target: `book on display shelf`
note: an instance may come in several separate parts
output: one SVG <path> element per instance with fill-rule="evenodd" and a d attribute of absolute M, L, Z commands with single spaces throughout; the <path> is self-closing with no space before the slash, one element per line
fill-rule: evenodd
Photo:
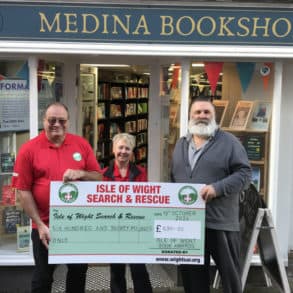
<path fill-rule="evenodd" d="M 138 98 L 148 98 L 149 91 L 148 87 L 139 87 L 138 90 Z"/>
<path fill-rule="evenodd" d="M 148 104 L 146 103 L 138 103 L 138 114 L 143 114 L 148 112 Z"/>
<path fill-rule="evenodd" d="M 111 88 L 111 99 L 122 99 L 123 97 L 123 90 L 121 86 L 114 86 L 112 87 Z"/>
<path fill-rule="evenodd" d="M 250 134 L 246 136 L 246 140 L 245 141 L 244 146 L 246 150 L 249 160 L 259 161 L 263 159 L 264 155 L 264 136 L 261 134 Z"/>
<path fill-rule="evenodd" d="M 125 132 L 129 133 L 133 133 L 137 131 L 137 128 L 136 121 L 127 121 L 125 124 Z"/>
<path fill-rule="evenodd" d="M 271 101 L 269 101 L 263 100 L 265 101 L 257 100 L 259 101 L 255 101 L 255 102 L 252 115 L 250 121 L 248 125 L 248 128 L 254 130 L 266 131 L 268 130 L 271 116 L 272 109 L 272 105 Z"/>
<path fill-rule="evenodd" d="M 134 103 L 127 103 L 126 106 L 125 115 L 128 116 L 135 115 L 136 113 L 136 104 Z"/>
<path fill-rule="evenodd" d="M 105 124 L 103 123 L 99 123 L 98 126 L 98 139 L 105 139 L 106 137 L 105 128 Z"/>
<path fill-rule="evenodd" d="M 121 117 L 122 115 L 121 105 L 119 104 L 111 104 L 110 107 L 110 117 L 112 118 L 117 117 Z"/>
<path fill-rule="evenodd" d="M 145 132 L 141 133 L 139 133 L 136 138 L 136 143 L 138 146 L 144 144 L 148 143 L 147 142 L 147 133 Z"/>
<path fill-rule="evenodd" d="M 13 153 L 1 153 L 0 156 L 0 168 L 1 172 L 5 173 L 9 173 L 13 172 L 14 165 L 15 161 L 15 154 Z"/>
<path fill-rule="evenodd" d="M 100 85 L 99 83 L 98 90 L 98 99 L 101 100 L 106 100 L 110 98 L 110 84 L 108 83 L 101 83 Z"/>
<path fill-rule="evenodd" d="M 216 121 L 217 125 L 222 126 L 225 116 L 229 102 L 228 100 L 214 100 L 213 103 L 215 107 L 216 119 Z"/>
<path fill-rule="evenodd" d="M 140 147 L 136 149 L 136 160 L 139 160 L 137 161 L 145 159 L 147 154 L 147 149 L 144 145 L 143 147 Z"/>
<path fill-rule="evenodd" d="M 137 98 L 137 87 L 135 86 L 129 86 L 131 87 L 126 87 L 126 99 L 132 99 Z"/>
<path fill-rule="evenodd" d="M 112 139 L 117 133 L 121 133 L 122 132 L 120 127 L 118 123 L 114 122 L 113 121 L 110 125 L 110 138 Z"/>
<path fill-rule="evenodd" d="M 242 100 L 237 102 L 237 104 L 231 120 L 230 127 L 232 129 L 245 130 L 247 126 L 248 122 L 250 118 L 254 102 L 252 101 L 248 101 Z"/>
<path fill-rule="evenodd" d="M 148 126 L 148 120 L 146 119 L 141 119 L 137 120 L 137 131 L 139 131 L 146 130 Z"/>
<path fill-rule="evenodd" d="M 3 212 L 3 221 L 5 229 L 5 233 L 9 234 L 13 234 L 16 233 L 17 229 L 17 224 L 18 226 L 21 222 L 21 211 L 19 210 L 17 210 L 15 206 L 8 206 L 10 207 L 6 207 Z"/>

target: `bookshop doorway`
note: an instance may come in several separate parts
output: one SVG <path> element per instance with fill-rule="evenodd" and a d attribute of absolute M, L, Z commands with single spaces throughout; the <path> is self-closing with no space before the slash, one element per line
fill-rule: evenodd
<path fill-rule="evenodd" d="M 122 132 L 126 132 L 135 136 L 136 140 L 136 146 L 134 150 L 134 162 L 142 166 L 147 167 L 148 147 L 148 111 L 149 89 L 149 70 L 147 66 L 129 65 L 121 65 L 97 64 L 95 65 L 80 65 L 79 97 L 80 121 L 82 122 L 78 131 L 81 135 L 87 139 L 95 151 L 97 159 L 102 167 L 106 167 L 113 158 L 112 151 L 112 139 L 115 134 Z"/>

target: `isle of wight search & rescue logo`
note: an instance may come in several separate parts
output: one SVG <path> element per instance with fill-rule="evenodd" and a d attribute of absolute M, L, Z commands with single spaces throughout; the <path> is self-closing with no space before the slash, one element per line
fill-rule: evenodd
<path fill-rule="evenodd" d="M 190 205 L 196 202 L 196 201 L 198 197 L 198 193 L 194 187 L 190 186 L 184 186 L 179 190 L 178 197 L 181 203 L 185 204 L 186 205 Z"/>
<path fill-rule="evenodd" d="M 62 185 L 59 189 L 58 193 L 60 200 L 66 203 L 70 203 L 74 202 L 77 199 L 78 195 L 78 191 L 77 187 L 73 184 L 69 183 L 65 183 L 67 184 Z"/>

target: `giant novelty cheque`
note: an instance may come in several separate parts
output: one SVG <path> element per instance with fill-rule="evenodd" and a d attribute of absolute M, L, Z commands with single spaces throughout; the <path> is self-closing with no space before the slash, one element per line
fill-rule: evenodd
<path fill-rule="evenodd" d="M 49 246 L 49 263 L 151 263 L 174 264 L 203 264 L 205 223 L 205 203 L 199 194 L 202 185 L 197 184 L 146 182 L 109 182 L 97 181 L 64 183 L 60 181 L 51 182 L 50 201 L 50 230 L 51 240 Z"/>

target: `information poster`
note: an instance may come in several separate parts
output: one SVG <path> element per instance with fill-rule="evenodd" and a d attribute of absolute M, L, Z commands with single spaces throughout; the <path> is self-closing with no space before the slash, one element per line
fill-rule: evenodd
<path fill-rule="evenodd" d="M 0 81 L 0 131 L 14 131 L 29 130 L 29 95 L 28 82 L 25 80 L 11 80 L 5 79 Z"/>
<path fill-rule="evenodd" d="M 205 209 L 205 203 L 199 195 L 202 185 L 178 183 L 140 182 L 76 182 L 70 183 L 52 182 L 50 200 L 50 226 L 51 240 L 49 246 L 49 263 L 151 263 L 174 264 L 203 264 L 204 258 Z"/>

